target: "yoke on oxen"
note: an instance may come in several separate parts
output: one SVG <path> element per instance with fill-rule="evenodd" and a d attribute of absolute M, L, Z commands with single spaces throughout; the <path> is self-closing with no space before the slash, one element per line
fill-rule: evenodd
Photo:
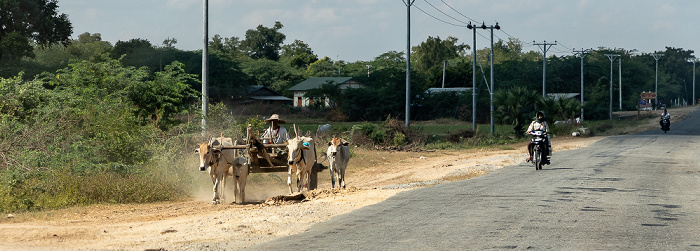
<path fill-rule="evenodd" d="M 249 163 L 249 173 L 288 172 L 289 168 L 286 152 L 287 142 L 280 144 L 268 143 L 264 143 L 256 137 L 252 129 L 252 125 L 248 124 L 247 131 L 247 136 L 242 145 L 234 145 L 232 146 L 222 145 L 220 149 L 235 149 L 242 150 L 244 155 L 248 158 Z M 311 190 L 317 188 L 317 172 L 325 168 L 318 163 L 314 163 L 314 167 L 310 175 L 309 184 L 308 188 Z"/>

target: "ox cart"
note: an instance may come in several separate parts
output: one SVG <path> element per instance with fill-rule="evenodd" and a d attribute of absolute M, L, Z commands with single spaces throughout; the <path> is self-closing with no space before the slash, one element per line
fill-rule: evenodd
<path fill-rule="evenodd" d="M 252 126 L 249 123 L 247 130 L 247 137 L 241 142 L 236 141 L 233 146 L 220 146 L 221 149 L 237 149 L 248 159 L 249 169 L 248 167 L 249 173 L 261 173 L 284 172 L 289 172 L 289 165 L 285 154 L 287 147 L 286 143 L 281 144 L 265 143 L 256 137 L 252 130 Z M 311 190 L 316 189 L 318 184 L 318 172 L 328 168 L 315 161 L 309 175 L 308 189 Z"/>

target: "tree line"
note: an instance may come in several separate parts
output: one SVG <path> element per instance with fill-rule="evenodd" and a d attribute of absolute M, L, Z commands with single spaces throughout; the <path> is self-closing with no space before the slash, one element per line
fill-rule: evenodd
<path fill-rule="evenodd" d="M 287 89 L 310 77 L 349 76 L 364 84 L 366 89 L 320 94 L 338 99 L 339 109 L 350 120 L 379 120 L 389 114 L 402 118 L 405 96 L 405 53 L 394 51 L 384 53 L 369 61 L 346 62 L 316 55 L 309 45 L 299 39 L 284 45 L 286 36 L 282 33 L 283 25 L 277 21 L 272 27 L 259 26 L 246 32 L 245 38 L 213 36 L 209 44 L 210 56 L 210 97 L 213 102 L 228 102 L 243 95 L 249 85 L 263 85 L 291 97 Z M 0 76 L 10 78 L 24 71 L 24 78 L 30 79 L 44 72 L 55 72 L 76 61 L 101 62 L 104 53 L 126 66 L 144 67 L 152 74 L 163 70 L 166 65 L 176 61 L 182 63 L 186 73 L 197 75 L 201 74 L 201 50 L 187 51 L 176 49 L 176 38 L 167 38 L 158 46 L 147 40 L 138 38 L 112 44 L 102 40 L 99 33 L 82 33 L 76 39 L 60 40 L 53 44 L 41 44 L 34 42 L 31 50 L 13 54 L 13 49 L 4 48 L 0 64 Z M 655 90 L 655 61 L 650 54 L 662 53 L 659 63 L 658 97 L 670 104 L 673 99 L 692 103 L 692 66 L 685 60 L 692 57 L 693 51 L 670 47 L 652 53 L 639 53 L 635 50 L 601 48 L 587 54 L 584 61 L 584 85 L 586 117 L 590 119 L 602 119 L 606 117 L 609 105 L 610 61 L 604 54 L 618 54 L 622 64 L 622 110 L 635 110 L 641 92 Z M 471 47 L 459 42 L 457 38 L 430 37 L 412 48 L 412 111 L 412 119 L 422 120 L 442 117 L 469 118 L 471 108 L 470 93 L 444 94 L 427 94 L 427 88 L 443 86 L 443 71 L 445 87 L 472 87 L 472 55 L 466 53 Z M 496 90 L 509 90 L 517 86 L 537 91 L 542 90 L 542 54 L 536 51 L 523 51 L 525 44 L 514 38 L 494 42 L 494 65 Z M 547 57 L 547 93 L 580 93 L 580 58 L 573 54 Z M 477 51 L 477 78 L 478 104 L 489 104 L 488 93 L 484 78 L 491 70 L 488 63 L 489 47 Z M 618 93 L 618 61 L 614 61 L 613 92 Z M 486 120 L 485 106 L 477 104 L 479 121 Z M 617 94 L 612 106 L 616 109 L 620 106 Z M 192 83 L 192 88 L 199 89 L 198 83 Z"/>
<path fill-rule="evenodd" d="M 57 0 L 27 0 L 23 1 L 0 1 L 0 166 L 0 211 L 47 209 L 81 204 L 145 202 L 176 199 L 185 195 L 193 178 L 181 168 L 172 168 L 186 161 L 187 146 L 202 141 L 199 119 L 201 52 L 176 49 L 177 38 L 167 38 L 159 45 L 137 38 L 112 44 L 102 40 L 100 33 L 84 33 L 71 40 L 72 27 L 66 15 L 57 13 Z M 258 26 L 247 31 L 244 38 L 215 36 L 210 41 L 210 97 L 213 101 L 210 128 L 234 131 L 249 121 L 235 122 L 223 105 L 241 95 L 249 85 L 262 85 L 290 96 L 288 88 L 310 77 L 351 76 L 367 88 L 340 90 L 331 82 L 307 93 L 310 98 L 328 97 L 336 102 L 330 113 L 343 120 L 385 120 L 388 116 L 399 118 L 403 117 L 405 97 L 405 52 L 388 51 L 368 61 L 346 62 L 316 55 L 309 45 L 299 40 L 286 44 L 282 23 L 276 22 L 272 27 Z M 454 38 L 429 37 L 412 49 L 411 120 L 446 118 L 471 119 L 472 92 L 425 92 L 428 88 L 441 87 L 445 64 L 445 87 L 472 87 L 472 55 L 465 53 L 471 48 Z M 515 135 L 521 135 L 522 126 L 534 110 L 545 110 L 549 119 L 569 119 L 576 116 L 580 106 L 576 100 L 541 99 L 542 54 L 523 50 L 524 43 L 512 38 L 494 43 L 495 101 L 498 122 L 513 125 Z M 620 54 L 622 59 L 623 110 L 634 109 L 640 92 L 654 90 L 655 62 L 648 54 L 629 50 L 599 48 L 585 57 L 585 115 L 589 119 L 605 119 L 609 103 L 610 62 L 604 54 Z M 692 69 L 686 61 L 694 51 L 666 47 L 659 62 L 659 95 L 663 100 L 689 100 L 692 96 Z M 580 91 L 580 59 L 572 55 L 547 58 L 547 90 L 551 93 L 575 93 Z M 476 51 L 479 64 L 477 75 L 478 122 L 488 122 L 489 96 L 483 80 L 490 70 L 487 63 L 488 48 Z"/>

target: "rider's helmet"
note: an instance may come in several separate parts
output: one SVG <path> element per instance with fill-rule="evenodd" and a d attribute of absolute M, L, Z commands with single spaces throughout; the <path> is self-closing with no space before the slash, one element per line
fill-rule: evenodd
<path fill-rule="evenodd" d="M 539 111 L 536 113 L 535 120 L 539 122 L 546 120 L 545 119 L 544 113 L 543 111 Z M 541 119 L 540 117 L 541 115 Z"/>

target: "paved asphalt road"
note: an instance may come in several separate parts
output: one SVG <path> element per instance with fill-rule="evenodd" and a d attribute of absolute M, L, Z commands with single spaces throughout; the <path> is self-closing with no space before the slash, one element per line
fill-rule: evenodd
<path fill-rule="evenodd" d="M 280 238 L 251 248 L 257 250 L 483 250 L 487 249 L 504 250 L 700 250 L 700 113 L 697 109 L 684 121 L 672 122 L 671 129 L 666 135 L 660 129 L 635 135 L 615 136 L 604 139 L 586 148 L 554 153 L 552 164 L 537 172 L 530 163 L 506 167 L 477 178 L 403 192 L 381 203 L 366 207 L 313 226 L 310 230 L 302 234 Z"/>

